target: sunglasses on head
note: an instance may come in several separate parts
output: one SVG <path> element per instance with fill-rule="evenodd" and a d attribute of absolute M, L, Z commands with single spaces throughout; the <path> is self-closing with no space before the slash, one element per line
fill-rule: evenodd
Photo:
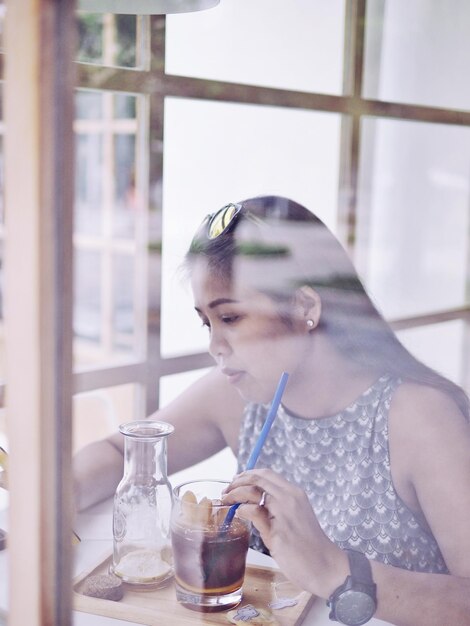
<path fill-rule="evenodd" d="M 213 240 L 217 238 L 228 231 L 230 227 L 234 224 L 236 219 L 240 213 L 243 205 L 236 203 L 229 203 L 212 214 L 208 215 L 203 222 L 203 227 L 205 224 L 206 230 L 206 234 L 209 240 Z"/>

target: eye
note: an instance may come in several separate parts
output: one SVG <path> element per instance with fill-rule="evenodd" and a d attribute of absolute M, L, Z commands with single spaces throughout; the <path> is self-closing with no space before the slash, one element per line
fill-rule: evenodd
<path fill-rule="evenodd" d="M 210 329 L 210 323 L 207 317 L 206 317 L 202 315 L 198 312 L 198 316 L 202 327 L 206 327 L 209 331 Z"/>
<path fill-rule="evenodd" d="M 231 315 L 225 315 L 221 316 L 221 321 L 225 324 L 233 324 L 240 320 L 241 319 L 240 315 L 233 314 Z"/>

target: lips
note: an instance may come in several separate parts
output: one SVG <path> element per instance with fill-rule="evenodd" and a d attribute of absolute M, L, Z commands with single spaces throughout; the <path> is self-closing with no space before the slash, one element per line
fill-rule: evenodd
<path fill-rule="evenodd" d="M 221 370 L 222 372 L 227 378 L 230 383 L 234 384 L 237 382 L 241 379 L 245 372 L 242 370 L 238 370 L 230 368 L 222 368 Z"/>

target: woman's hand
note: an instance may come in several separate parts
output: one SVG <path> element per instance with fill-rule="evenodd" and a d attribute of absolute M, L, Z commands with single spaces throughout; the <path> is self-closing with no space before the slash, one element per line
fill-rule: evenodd
<path fill-rule="evenodd" d="M 265 544 L 283 572 L 294 584 L 319 596 L 326 598 L 343 582 L 349 573 L 347 557 L 345 553 L 328 539 L 321 529 L 306 494 L 279 475 L 268 469 L 256 469 L 238 474 L 229 486 L 223 499 L 224 504 L 242 503 L 238 510 L 238 515 L 251 521 L 260 533 Z M 264 504 L 259 505 L 264 491 Z"/>

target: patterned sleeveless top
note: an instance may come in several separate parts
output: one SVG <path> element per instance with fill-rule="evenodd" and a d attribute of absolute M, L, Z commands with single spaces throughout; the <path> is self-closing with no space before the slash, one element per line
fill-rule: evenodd
<path fill-rule="evenodd" d="M 318 419 L 303 419 L 289 412 L 281 405 L 256 467 L 270 468 L 303 489 L 309 498 L 320 525 L 328 537 L 340 547 L 359 550 L 372 559 L 408 570 L 423 572 L 449 573 L 435 538 L 419 521 L 396 493 L 391 477 L 388 441 L 388 416 L 392 395 L 400 381 L 385 375 L 380 378 L 352 404 L 338 414 Z M 239 471 L 243 470 L 266 417 L 268 405 L 250 404 L 246 408 L 240 432 L 238 463 Z M 267 551 L 258 533 L 253 529 L 252 547 L 261 551 Z"/>

